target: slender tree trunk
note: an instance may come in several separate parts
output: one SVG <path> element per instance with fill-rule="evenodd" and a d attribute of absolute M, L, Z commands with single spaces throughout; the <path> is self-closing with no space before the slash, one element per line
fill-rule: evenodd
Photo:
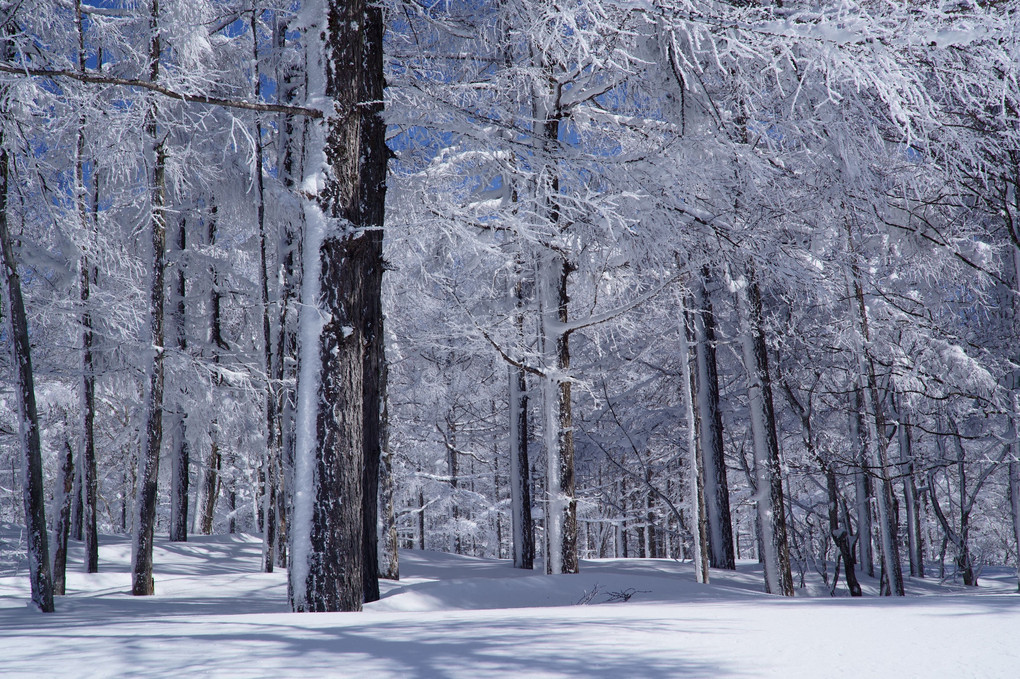
<path fill-rule="evenodd" d="M 526 373 L 521 367 L 509 366 L 510 466 L 511 513 L 513 537 L 513 559 L 515 568 L 534 569 L 535 543 L 531 510 L 531 495 L 529 449 L 528 416 L 529 397 Z M 520 279 L 515 286 L 516 314 L 515 321 L 519 337 L 523 337 L 524 329 L 523 305 L 524 283 Z"/>
<path fill-rule="evenodd" d="M 1020 446 L 1014 440 L 1013 447 L 1013 455 L 1008 466 L 1008 486 L 1012 524 L 1018 553 L 1017 570 L 1017 590 L 1020 594 Z"/>
<path fill-rule="evenodd" d="M 761 294 L 750 268 L 742 285 L 738 285 L 738 304 L 741 325 L 740 336 L 742 358 L 748 378 L 748 397 L 754 453 L 756 484 L 756 504 L 760 531 L 766 590 L 770 593 L 793 596 L 794 592 L 788 543 L 780 462 L 767 351 L 763 331 Z"/>
<path fill-rule="evenodd" d="M 267 239 L 265 221 L 264 160 L 262 139 L 263 131 L 261 119 L 257 119 L 255 134 L 255 162 L 256 218 L 259 237 L 260 259 L 260 284 L 262 319 L 263 366 L 265 377 L 265 389 L 266 447 L 263 455 L 261 475 L 263 482 L 262 506 L 260 510 L 260 518 L 263 530 L 263 553 L 262 568 L 264 572 L 272 573 L 276 563 L 277 497 L 279 482 L 279 438 L 275 432 L 280 423 L 276 410 L 278 402 L 275 392 L 277 383 L 273 381 L 273 346 L 270 316 L 269 271 L 267 256 Z M 254 97 L 256 101 L 261 100 L 261 80 L 259 64 L 259 48 L 258 27 L 261 10 L 257 1 L 252 0 L 252 10 L 250 18 L 255 82 Z"/>
<path fill-rule="evenodd" d="M 277 494 L 277 543 L 276 554 L 278 567 L 288 567 L 288 520 L 293 503 L 293 480 L 296 433 L 295 428 L 296 393 L 294 387 L 297 381 L 298 341 L 296 325 L 297 313 L 297 294 L 301 281 L 301 228 L 289 219 L 283 219 L 280 227 L 279 274 L 282 284 L 275 360 L 273 366 L 278 399 L 276 411 L 279 421 L 274 430 L 278 440 L 277 478 L 280 484 Z M 308 124 L 306 120 L 297 121 L 291 116 L 284 116 L 278 126 L 280 137 L 278 142 L 280 179 L 287 190 L 294 192 L 303 173 L 304 143 Z M 300 70 L 295 63 L 281 63 L 278 77 L 280 101 L 293 104 L 303 80 Z M 283 55 L 286 42 L 286 26 L 282 22 L 275 27 L 274 42 L 277 52 Z M 298 215 L 294 218 L 299 225 L 302 217 Z"/>
<path fill-rule="evenodd" d="M 7 296 L 7 308 L 10 319 L 10 350 L 17 377 L 17 396 L 24 504 L 28 553 L 28 562 L 32 602 L 43 612 L 53 612 L 53 583 L 46 526 L 40 436 L 31 359 L 29 330 L 9 227 L 7 210 L 9 171 L 9 159 L 2 132 L 0 132 L 0 248 L 3 258 L 3 271 Z"/>
<path fill-rule="evenodd" d="M 190 466 L 190 452 L 187 436 L 184 398 L 178 402 L 174 415 L 174 445 L 172 461 L 171 488 L 171 511 L 169 537 L 169 541 L 187 541 L 189 498 Z M 183 217 L 179 220 L 176 238 L 176 252 L 177 266 L 176 285 L 174 291 L 174 322 L 176 330 L 176 346 L 182 357 L 187 350 L 186 327 L 186 279 L 185 268 L 186 234 L 187 228 L 186 221 Z"/>
<path fill-rule="evenodd" d="M 94 432 L 95 410 L 95 373 L 93 355 L 93 334 L 90 299 L 91 285 L 96 279 L 96 267 L 90 263 L 87 253 L 93 242 L 85 242 L 79 262 L 79 270 L 82 337 L 82 444 L 77 476 L 78 490 L 73 507 L 78 510 L 79 523 L 75 521 L 76 537 L 85 539 L 85 569 L 88 574 L 98 572 L 98 482 Z M 88 216 L 84 170 L 86 119 L 81 115 L 77 135 L 75 175 L 79 221 L 84 238 L 92 240 L 98 227 L 98 173 L 93 169 L 92 221 Z M 85 48 L 81 0 L 75 0 L 75 19 L 78 41 L 78 69 L 85 72 L 87 56 Z"/>
<path fill-rule="evenodd" d="M 859 557 L 858 561 L 869 577 L 875 577 L 872 546 L 871 481 L 869 474 L 867 446 L 862 419 L 863 405 L 862 390 L 858 387 L 854 389 L 855 403 L 849 422 L 850 438 L 857 451 L 857 463 L 854 474 L 858 526 L 857 537 Z"/>
<path fill-rule="evenodd" d="M 714 314 L 707 286 L 709 272 L 706 266 L 700 278 L 694 285 L 694 304 L 696 308 L 693 316 L 694 342 L 697 368 L 695 384 L 696 402 L 698 412 L 700 444 L 704 459 L 704 489 L 709 536 L 708 551 L 711 567 L 734 570 L 735 566 L 728 486 L 723 445 L 722 419 L 719 404 L 719 389 L 716 362 Z"/>
<path fill-rule="evenodd" d="M 218 420 L 214 417 L 210 424 L 210 450 L 205 468 L 203 502 L 200 520 L 200 529 L 203 534 L 208 535 L 212 534 L 214 523 L 214 512 L 216 503 L 222 484 L 222 458 L 218 438 Z M 212 361 L 215 367 L 219 365 L 221 352 L 229 348 L 223 336 L 221 318 L 222 295 L 219 289 L 219 277 L 214 265 L 210 270 L 211 287 L 210 296 L 210 310 L 209 345 L 212 352 Z M 218 209 L 215 203 L 211 206 L 207 226 L 206 243 L 211 248 L 215 248 L 217 241 L 217 229 Z M 217 372 L 214 376 L 212 386 L 214 390 L 221 384 L 222 379 Z"/>
<path fill-rule="evenodd" d="M 878 390 L 873 361 L 867 350 L 870 339 L 865 301 L 856 264 L 852 262 L 851 267 L 854 300 L 853 311 L 858 328 L 859 345 L 857 349 L 859 386 L 863 396 L 864 418 L 867 423 L 867 440 L 868 456 L 872 471 L 876 474 L 878 482 L 876 492 L 883 571 L 888 582 L 886 594 L 900 596 L 905 595 L 898 545 L 896 519 L 893 506 L 893 494 L 886 441 L 884 437 L 885 422 Z"/>
<path fill-rule="evenodd" d="M 138 495 L 136 499 L 132 577 L 132 594 L 137 595 L 153 595 L 154 590 L 152 553 L 156 515 L 157 485 L 163 431 L 162 423 L 164 387 L 164 286 L 165 264 L 165 149 L 158 136 L 155 105 L 148 113 L 147 134 L 153 146 L 154 159 L 151 196 L 151 222 L 153 262 L 150 295 L 150 333 L 152 356 L 145 410 L 145 432 L 143 450 L 139 460 Z M 159 73 L 160 37 L 158 26 L 159 0 L 152 0 L 150 20 L 150 80 L 156 83 Z"/>
<path fill-rule="evenodd" d="M 64 442 L 64 453 L 61 460 L 60 472 L 54 506 L 58 508 L 54 532 L 55 547 L 53 553 L 53 595 L 64 595 L 66 588 L 66 570 L 68 543 L 70 528 L 73 481 L 75 469 L 70 440 Z"/>
<path fill-rule="evenodd" d="M 924 565 L 923 546 L 920 525 L 920 515 L 918 505 L 918 495 L 914 475 L 914 465 L 909 418 L 904 411 L 904 407 L 900 396 L 895 404 L 898 411 L 899 423 L 897 431 L 899 446 L 899 463 L 900 473 L 903 479 L 907 529 L 910 576 L 924 578 Z"/>
<path fill-rule="evenodd" d="M 381 578 L 392 580 L 399 580 L 399 569 L 398 536 L 395 506 L 395 488 L 393 466 L 393 456 L 388 444 L 388 409 L 385 400 L 383 404 L 382 424 L 383 432 L 382 439 L 384 443 L 380 469 L 380 509 L 382 518 L 381 529 L 380 567 L 379 574 Z M 388 370 L 384 364 L 383 371 Z"/>
<path fill-rule="evenodd" d="M 363 375 L 363 429 L 364 445 L 363 506 L 364 593 L 366 602 L 379 600 L 379 504 L 380 464 L 386 445 L 382 415 L 385 407 L 386 387 L 384 319 L 382 305 L 382 282 L 384 270 L 383 240 L 387 164 L 389 153 L 385 139 L 386 125 L 382 118 L 384 89 L 383 48 L 384 27 L 381 6 L 366 4 L 364 22 L 363 74 L 361 80 L 361 142 L 358 226 L 367 230 L 362 238 L 366 241 L 365 270 L 361 283 L 365 292 L 363 335 L 365 341 Z"/>
<path fill-rule="evenodd" d="M 692 526 L 693 550 L 692 556 L 694 563 L 696 581 L 703 584 L 709 584 L 710 563 L 707 546 L 708 538 L 707 511 L 703 484 L 704 474 L 704 462 L 698 434 L 699 428 L 698 413 L 694 401 L 694 390 L 695 373 L 691 368 L 691 355 L 690 340 L 693 335 L 693 321 L 681 298 L 679 312 L 682 323 L 680 335 L 681 377 L 687 421 L 688 476 L 689 508 Z M 626 558 L 626 542 L 624 542 L 624 555 Z"/>
<path fill-rule="evenodd" d="M 418 549 L 422 551 L 426 550 L 425 531 L 426 527 L 425 512 L 425 502 L 423 490 L 419 490 L 418 495 L 418 509 L 417 513 L 418 523 Z"/>
<path fill-rule="evenodd" d="M 222 458 L 214 432 L 210 447 L 210 451 L 205 472 L 204 483 L 203 501 L 200 524 L 200 532 L 205 535 L 211 535 L 213 531 L 215 507 L 221 484 L 220 474 L 222 463 Z"/>

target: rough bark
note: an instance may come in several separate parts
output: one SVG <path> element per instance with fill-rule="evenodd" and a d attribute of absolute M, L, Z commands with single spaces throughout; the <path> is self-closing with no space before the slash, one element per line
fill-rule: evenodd
<path fill-rule="evenodd" d="M 297 611 L 360 611 L 364 600 L 364 371 L 365 361 L 364 310 L 374 292 L 362 286 L 375 261 L 373 243 L 357 228 L 360 197 L 361 123 L 358 101 L 362 89 L 365 4 L 360 0 L 343 3 L 333 0 L 325 3 L 324 27 L 311 29 L 310 87 L 324 87 L 322 92 L 309 92 L 312 97 L 324 95 L 333 102 L 333 112 L 325 121 L 323 153 L 328 172 L 316 176 L 317 195 L 306 203 L 305 277 L 318 276 L 303 286 L 303 325 L 309 330 L 316 328 L 317 342 L 302 332 L 298 438 L 296 466 L 301 476 L 296 485 L 310 481 L 311 487 L 296 490 L 309 495 L 295 499 L 294 522 L 307 522 L 308 531 L 293 527 L 295 568 L 291 568 L 292 608 Z M 307 372 L 308 366 L 318 366 L 314 377 Z M 314 421 L 314 438 L 306 429 Z"/>
<path fill-rule="evenodd" d="M 361 147 L 357 225 L 366 230 L 362 238 L 366 243 L 364 274 L 360 284 L 364 287 L 363 330 L 364 341 L 363 400 L 364 471 L 363 480 L 364 561 L 363 576 L 366 602 L 379 600 L 379 496 L 380 466 L 386 443 L 382 418 L 386 396 L 385 345 L 382 302 L 382 282 L 384 270 L 383 235 L 387 164 L 389 153 L 385 139 L 386 125 L 382 118 L 384 89 L 383 68 L 383 21 L 381 7 L 368 4 L 365 9 L 364 28 L 363 74 L 361 80 Z"/>
<path fill-rule="evenodd" d="M 152 143 L 154 160 L 150 199 L 151 203 L 152 275 L 150 291 L 150 336 L 152 354 L 145 408 L 145 430 L 143 448 L 139 460 L 138 495 L 136 500 L 132 573 L 132 595 L 153 595 L 154 591 L 152 552 L 156 515 L 157 483 L 163 431 L 164 354 L 164 302 L 166 198 L 165 193 L 165 149 L 158 136 L 155 106 L 149 111 L 146 133 Z M 150 21 L 150 80 L 156 83 L 159 73 L 160 37 L 158 28 L 159 0 L 152 0 Z"/>
<path fill-rule="evenodd" d="M 529 400 L 526 373 L 521 367 L 508 366 L 509 383 L 510 473 L 511 507 L 511 521 L 513 537 L 513 560 L 515 568 L 534 569 L 535 542 L 531 509 L 531 496 L 528 423 L 528 412 Z M 515 321 L 519 337 L 523 337 L 524 319 L 522 309 L 525 284 L 519 280 L 515 286 L 515 298 L 517 310 Z"/>
<path fill-rule="evenodd" d="M 0 248 L 3 258 L 3 271 L 7 296 L 7 308 L 10 319 L 10 351 L 17 378 L 16 386 L 23 487 L 23 497 L 28 553 L 28 563 L 32 601 L 43 612 L 53 612 L 53 584 L 46 524 L 40 437 L 31 358 L 29 330 L 7 217 L 9 160 L 2 133 L 0 131 Z"/>

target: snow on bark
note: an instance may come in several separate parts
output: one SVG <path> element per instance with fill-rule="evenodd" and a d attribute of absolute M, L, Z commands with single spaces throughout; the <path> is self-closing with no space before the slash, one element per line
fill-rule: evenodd
<path fill-rule="evenodd" d="M 736 293 L 740 327 L 738 332 L 742 359 L 747 377 L 748 403 L 756 484 L 754 500 L 757 508 L 758 526 L 760 530 L 766 592 L 790 596 L 794 595 L 787 540 L 777 441 L 764 342 L 761 334 L 760 303 L 747 278 L 741 277 L 731 283 Z"/>
<path fill-rule="evenodd" d="M 292 490 L 293 514 L 290 526 L 291 546 L 290 590 L 293 610 L 305 610 L 310 566 L 312 518 L 316 493 L 315 465 L 317 454 L 317 425 L 321 363 L 319 351 L 320 339 L 326 318 L 320 307 L 321 249 L 327 227 L 325 216 L 314 199 L 305 199 L 304 207 L 303 265 L 300 308 L 298 322 L 299 348 L 299 365 L 295 422 L 294 486 Z M 307 177 L 302 188 L 307 195 L 315 197 L 321 187 L 324 175 L 320 172 Z M 309 134 L 312 138 L 311 148 L 322 148 L 324 137 L 320 126 L 314 126 Z M 322 154 L 313 167 L 321 168 L 326 158 Z"/>
<path fill-rule="evenodd" d="M 692 372 L 690 366 L 690 348 L 687 335 L 688 313 L 681 297 L 678 312 L 684 326 L 680 333 L 681 377 L 687 426 L 688 476 L 689 511 L 692 518 L 692 532 L 693 551 L 692 558 L 694 562 L 696 580 L 706 585 L 709 581 L 709 567 L 706 546 L 705 505 L 702 484 L 702 464 L 698 443 L 698 426 L 692 387 Z"/>

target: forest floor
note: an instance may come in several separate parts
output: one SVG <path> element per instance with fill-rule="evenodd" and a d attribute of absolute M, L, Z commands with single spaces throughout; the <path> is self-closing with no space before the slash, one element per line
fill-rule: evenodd
<path fill-rule="evenodd" d="M 28 607 L 28 577 L 17 555 L 18 530 L 0 526 L 0 677 L 285 677 L 430 678 L 547 677 L 662 678 L 685 677 L 922 677 L 1020 677 L 1020 603 L 1014 571 L 986 569 L 976 591 L 934 578 L 909 580 L 910 597 L 898 600 L 874 597 L 876 582 L 866 579 L 867 597 L 851 600 L 841 586 L 832 598 L 817 574 L 806 573 L 806 586 L 791 600 L 762 594 L 758 564 L 742 563 L 736 573 L 712 570 L 709 586 L 695 584 L 691 564 L 657 559 L 584 560 L 580 575 L 548 576 L 515 570 L 504 561 L 419 551 L 401 552 L 401 582 L 383 582 L 383 598 L 360 613 L 289 614 L 284 573 L 259 573 L 261 541 L 249 535 L 198 537 L 182 544 L 156 539 L 156 597 L 135 598 L 129 594 L 130 541 L 106 535 L 101 539 L 100 574 L 82 574 L 82 544 L 72 544 L 67 596 L 57 598 L 56 613 L 44 615 Z"/>

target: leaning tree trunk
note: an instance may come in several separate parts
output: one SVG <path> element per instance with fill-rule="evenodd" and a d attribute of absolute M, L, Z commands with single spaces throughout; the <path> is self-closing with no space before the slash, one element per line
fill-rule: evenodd
<path fill-rule="evenodd" d="M 696 404 L 698 412 L 700 442 L 704 460 L 704 491 L 709 535 L 708 551 L 711 567 L 734 570 L 736 566 L 733 545 L 732 527 L 723 443 L 722 419 L 719 404 L 719 389 L 716 360 L 715 339 L 715 323 L 711 301 L 707 287 L 709 273 L 706 266 L 700 278 L 694 285 L 694 303 L 696 308 L 693 314 L 695 339 L 696 373 Z"/>
<path fill-rule="evenodd" d="M 748 402 L 754 454 L 756 485 L 755 501 L 759 523 L 766 591 L 770 593 L 793 596 L 794 592 L 786 525 L 778 442 L 762 315 L 762 302 L 753 271 L 749 268 L 745 279 L 737 285 L 738 305 L 741 327 L 739 331 L 743 362 L 748 379 Z"/>
<path fill-rule="evenodd" d="M 139 460 L 138 493 L 136 502 L 132 572 L 132 595 L 153 595 L 154 590 L 152 553 L 156 515 L 157 485 L 162 436 L 164 377 L 164 289 L 165 263 L 165 148 L 158 136 L 155 106 L 151 106 L 145 131 L 153 146 L 154 161 L 151 194 L 152 277 L 150 291 L 150 319 L 151 361 L 145 407 L 145 423 L 143 449 Z M 150 21 L 150 81 L 157 82 L 159 73 L 160 37 L 157 21 L 158 3 L 153 0 Z"/>
<path fill-rule="evenodd" d="M 16 386 L 23 485 L 23 500 L 25 513 L 29 571 L 32 601 L 43 612 L 53 612 L 53 585 L 47 533 L 39 425 L 35 397 L 28 325 L 7 218 L 9 160 L 2 133 L 0 131 L 0 247 L 3 257 L 3 268 L 10 321 L 10 351 L 17 378 Z"/>
<path fill-rule="evenodd" d="M 376 249 L 359 224 L 362 122 L 359 105 L 364 64 L 363 43 L 367 17 L 364 0 L 327 0 L 323 6 L 310 2 L 305 36 L 309 41 L 308 84 L 310 100 L 331 100 L 330 114 L 310 131 L 311 148 L 318 150 L 305 181 L 302 304 L 299 324 L 301 335 L 292 535 L 291 604 L 295 611 L 360 611 L 364 600 L 363 488 L 364 470 L 364 370 L 365 362 L 364 309 L 377 303 L 371 298 L 379 292 L 363 285 L 376 263 Z"/>

